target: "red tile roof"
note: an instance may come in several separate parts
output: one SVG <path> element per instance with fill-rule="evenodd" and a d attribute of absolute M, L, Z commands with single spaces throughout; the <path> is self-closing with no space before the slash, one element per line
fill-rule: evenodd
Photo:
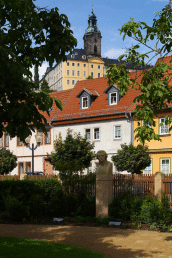
<path fill-rule="evenodd" d="M 125 96 L 121 98 L 120 102 L 116 105 L 107 105 L 108 103 L 108 97 L 107 93 L 104 93 L 104 91 L 108 86 L 107 81 L 104 76 L 103 78 L 99 78 L 88 80 L 78 81 L 74 88 L 73 89 L 63 109 L 52 121 L 52 123 L 73 119 L 87 118 L 89 117 L 91 118 L 102 115 L 102 116 L 107 115 L 113 115 L 121 113 L 121 114 L 128 110 L 128 108 L 132 105 L 133 101 L 133 100 L 139 93 L 139 91 L 134 89 L 129 89 L 129 90 Z M 80 93 L 81 92 L 83 88 L 85 88 L 89 91 L 92 92 L 96 91 L 99 95 L 93 102 L 89 108 L 87 109 L 80 109 L 80 98 L 77 97 L 78 93 Z M 135 78 L 137 76 L 139 77 L 138 81 L 141 81 L 140 72 L 136 73 L 138 74 L 134 73 L 131 74 L 131 78 Z"/>
<path fill-rule="evenodd" d="M 61 101 L 63 105 L 65 104 L 72 90 L 73 89 L 69 89 L 69 90 L 62 91 L 50 93 L 50 95 L 49 93 L 50 97 L 56 97 Z M 50 112 L 50 116 L 47 116 L 49 115 L 45 112 L 39 112 L 44 115 L 44 116 L 47 120 L 47 124 L 48 123 L 60 112 L 60 108 L 59 110 L 56 105 L 54 99 L 53 102 L 53 107 L 52 105 L 53 110 Z"/>

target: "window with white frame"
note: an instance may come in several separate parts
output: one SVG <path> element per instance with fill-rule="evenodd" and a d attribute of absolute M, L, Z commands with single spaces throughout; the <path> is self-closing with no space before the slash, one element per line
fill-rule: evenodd
<path fill-rule="evenodd" d="M 26 162 L 26 172 L 31 172 L 31 162 Z"/>
<path fill-rule="evenodd" d="M 114 139 L 120 139 L 121 137 L 121 125 L 118 125 L 114 126 Z"/>
<path fill-rule="evenodd" d="M 41 136 L 41 140 L 40 144 L 43 144 L 43 131 L 39 129 L 38 132 L 42 137 Z"/>
<path fill-rule="evenodd" d="M 70 75 L 70 70 L 67 70 L 67 75 Z"/>
<path fill-rule="evenodd" d="M 72 63 L 72 66 L 75 66 L 75 63 Z"/>
<path fill-rule="evenodd" d="M 90 140 L 91 138 L 91 130 L 89 129 L 85 129 L 85 134 L 87 138 L 87 140 Z"/>
<path fill-rule="evenodd" d="M 75 70 L 72 70 L 72 76 L 75 76 Z"/>
<path fill-rule="evenodd" d="M 85 64 L 84 62 L 83 67 L 86 67 L 86 63 Z"/>
<path fill-rule="evenodd" d="M 77 67 L 80 67 L 80 63 L 77 63 Z"/>
<path fill-rule="evenodd" d="M 67 66 L 69 66 L 69 62 L 67 62 Z"/>
<path fill-rule="evenodd" d="M 94 128 L 94 133 L 93 134 L 94 140 L 99 140 L 100 139 L 99 128 Z"/>
<path fill-rule="evenodd" d="M 80 76 L 80 71 L 78 69 L 77 73 L 77 76 Z"/>
<path fill-rule="evenodd" d="M 117 104 L 117 92 L 112 92 L 114 93 L 110 93 L 110 105 L 114 105 Z"/>
<path fill-rule="evenodd" d="M 5 147 L 8 147 L 9 145 L 9 137 L 8 133 L 5 133 Z"/>
<path fill-rule="evenodd" d="M 88 108 L 88 97 L 82 97 L 82 108 Z"/>
<path fill-rule="evenodd" d="M 164 159 L 160 159 L 160 168 L 161 172 L 163 172 L 165 174 L 170 174 L 170 158 L 162 158 Z"/>
<path fill-rule="evenodd" d="M 94 77 L 94 73 L 92 71 L 91 73 L 91 77 L 93 78 Z"/>
<path fill-rule="evenodd" d="M 24 170 L 23 162 L 20 162 L 19 165 L 19 174 L 23 174 Z"/>
<path fill-rule="evenodd" d="M 148 166 L 143 170 L 143 174 L 148 174 L 148 175 L 152 174 L 152 158 L 151 160 L 151 164 Z"/>
<path fill-rule="evenodd" d="M 98 73 L 98 78 L 100 78 L 100 73 Z"/>
<path fill-rule="evenodd" d="M 72 85 L 75 85 L 75 80 L 72 80 Z"/>
<path fill-rule="evenodd" d="M 83 77 L 86 77 L 86 71 L 83 71 Z"/>
<path fill-rule="evenodd" d="M 164 123 L 160 126 L 160 135 L 169 134 L 169 125 L 166 125 L 165 122 L 165 118 L 160 118 L 160 123 Z"/>
<path fill-rule="evenodd" d="M 20 137 L 17 137 L 17 146 L 22 146 L 22 140 L 21 142 Z"/>
<path fill-rule="evenodd" d="M 94 68 L 94 66 L 95 65 L 91 64 L 91 68 Z"/>
<path fill-rule="evenodd" d="M 82 59 L 86 59 L 86 55 L 84 55 L 83 54 Z"/>
<path fill-rule="evenodd" d="M 100 65 L 98 65 L 98 69 L 100 69 Z"/>
<path fill-rule="evenodd" d="M 70 84 L 70 80 L 67 80 L 67 84 L 69 85 Z"/>
<path fill-rule="evenodd" d="M 2 137 L 0 137 L 0 147 L 2 147 Z"/>
<path fill-rule="evenodd" d="M 45 144 L 50 144 L 51 143 L 50 130 L 51 129 L 47 129 L 47 135 L 45 137 Z"/>

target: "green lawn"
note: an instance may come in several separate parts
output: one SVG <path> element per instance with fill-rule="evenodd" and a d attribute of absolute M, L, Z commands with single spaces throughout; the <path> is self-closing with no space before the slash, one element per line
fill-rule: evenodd
<path fill-rule="evenodd" d="M 37 258 L 69 258 L 73 257 L 82 258 L 108 258 L 108 256 L 105 256 L 92 251 L 89 251 L 85 249 L 79 248 L 73 246 L 57 243 L 52 242 L 42 241 L 31 239 L 20 238 L 10 237 L 0 237 L 0 257 L 3 258 L 28 258 L 32 257 Z"/>

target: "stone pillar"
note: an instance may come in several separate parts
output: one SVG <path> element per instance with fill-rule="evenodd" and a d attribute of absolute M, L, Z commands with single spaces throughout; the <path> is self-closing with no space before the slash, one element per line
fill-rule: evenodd
<path fill-rule="evenodd" d="M 99 160 L 99 165 L 96 172 L 96 217 L 100 217 L 102 218 L 107 217 L 109 216 L 108 211 L 108 207 L 111 202 L 112 202 L 113 198 L 113 180 L 112 167 L 112 163 L 108 161 L 107 160 L 107 155 L 105 151 L 98 151 L 97 156 L 97 157 Z"/>
<path fill-rule="evenodd" d="M 162 179 L 164 178 L 164 174 L 161 172 L 157 172 L 155 173 L 154 184 L 154 195 L 158 197 L 159 200 L 161 200 L 163 189 L 163 184 Z"/>
<path fill-rule="evenodd" d="M 20 174 L 20 180 L 24 180 L 24 179 L 26 175 L 27 174 L 22 173 L 24 174 Z"/>

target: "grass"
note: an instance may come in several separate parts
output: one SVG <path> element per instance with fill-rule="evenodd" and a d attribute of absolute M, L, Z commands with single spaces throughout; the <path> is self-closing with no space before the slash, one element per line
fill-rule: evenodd
<path fill-rule="evenodd" d="M 43 241 L 38 240 L 21 238 L 9 237 L 0 237 L 0 257 L 3 258 L 28 258 L 32 257 L 37 258 L 53 258 L 57 257 L 64 258 L 68 257 L 69 258 L 75 257 L 80 258 L 107 258 L 109 257 L 95 252 L 80 248 L 69 245 L 62 244 L 58 243 Z"/>

